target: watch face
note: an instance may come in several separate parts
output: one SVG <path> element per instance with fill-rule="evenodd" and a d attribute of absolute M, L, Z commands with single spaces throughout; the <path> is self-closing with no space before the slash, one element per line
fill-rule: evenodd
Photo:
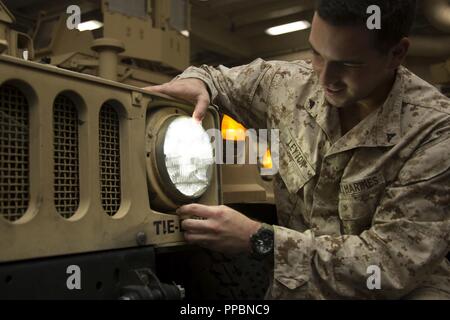
<path fill-rule="evenodd" d="M 271 230 L 267 229 L 263 229 L 258 232 L 255 240 L 254 241 L 254 249 L 255 253 L 262 255 L 266 255 L 272 252 L 273 248 L 274 241 L 273 238 L 273 233 Z"/>

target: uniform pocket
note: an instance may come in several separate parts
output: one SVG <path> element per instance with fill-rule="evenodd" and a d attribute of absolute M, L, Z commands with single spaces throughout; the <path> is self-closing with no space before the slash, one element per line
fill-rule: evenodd
<path fill-rule="evenodd" d="M 284 300 L 293 299 L 304 299 L 308 297 L 308 288 L 307 284 L 309 280 L 308 275 L 298 275 L 291 277 L 284 274 L 275 274 L 271 292 L 271 298 L 276 299 L 286 299 Z"/>
<path fill-rule="evenodd" d="M 340 186 L 339 201 L 339 214 L 345 234 L 358 235 L 370 228 L 375 211 L 379 204 L 380 199 L 385 189 L 385 180 L 381 174 L 357 180 L 347 181 L 342 181 Z"/>
<path fill-rule="evenodd" d="M 307 277 L 302 277 L 290 278 L 283 276 L 277 276 L 275 279 L 281 284 L 288 289 L 293 290 L 297 289 L 297 288 L 301 287 L 306 284 L 308 280 Z"/>

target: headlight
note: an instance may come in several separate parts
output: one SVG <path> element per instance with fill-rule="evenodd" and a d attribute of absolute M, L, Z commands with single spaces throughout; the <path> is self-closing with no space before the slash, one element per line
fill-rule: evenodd
<path fill-rule="evenodd" d="M 206 130 L 219 128 L 219 114 L 212 108 L 206 115 L 201 125 L 191 118 L 192 109 L 171 101 L 172 106 L 167 106 L 165 102 L 160 102 L 156 100 L 152 104 L 146 115 L 145 142 L 145 149 L 149 200 L 151 209 L 164 213 L 172 212 L 182 205 L 194 202 L 198 202 L 203 204 L 214 205 L 222 201 L 220 189 L 221 173 L 215 161 L 214 144 L 221 138 L 216 129 L 209 135 Z"/>
<path fill-rule="evenodd" d="M 179 116 L 174 116 L 165 121 L 158 135 L 156 154 L 157 163 L 159 171 L 163 178 L 169 185 L 165 186 L 168 192 L 181 201 L 185 201 L 197 198 L 203 195 L 211 183 L 213 165 L 214 165 L 213 149 L 208 135 L 201 125 L 195 122 L 191 117 Z"/>

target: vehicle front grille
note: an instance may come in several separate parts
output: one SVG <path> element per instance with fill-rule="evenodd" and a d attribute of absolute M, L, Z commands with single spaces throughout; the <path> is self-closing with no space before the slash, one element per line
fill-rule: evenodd
<path fill-rule="evenodd" d="M 0 88 L 0 213 L 5 219 L 13 222 L 18 220 L 24 215 L 28 208 L 29 204 L 29 104 L 26 97 L 20 90 L 13 86 L 9 85 L 2 85 Z"/>
<path fill-rule="evenodd" d="M 53 114 L 54 148 L 54 198 L 57 211 L 63 217 L 68 219 L 74 215 L 79 206 L 80 200 L 79 161 L 79 146 L 78 123 L 78 111 L 73 101 L 65 95 L 59 95 L 55 100 Z"/>
<path fill-rule="evenodd" d="M 120 207 L 121 201 L 121 180 L 120 157 L 120 125 L 118 113 L 111 104 L 106 103 L 102 106 L 99 119 L 100 165 L 101 200 L 103 208 L 108 215 L 113 216 L 116 214 Z"/>

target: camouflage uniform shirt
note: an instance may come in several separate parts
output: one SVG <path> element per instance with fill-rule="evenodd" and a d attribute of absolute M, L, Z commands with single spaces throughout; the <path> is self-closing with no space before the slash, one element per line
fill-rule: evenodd
<path fill-rule="evenodd" d="M 442 297 L 450 298 L 450 265 L 445 257 L 449 248 L 450 188 L 450 101 L 433 87 L 403 67 L 399 68 L 393 88 L 383 106 L 376 110 L 345 135 L 341 134 L 338 109 L 328 105 L 321 87 L 310 63 L 301 61 L 291 62 L 256 60 L 248 65 L 232 68 L 203 66 L 199 68 L 191 67 L 177 78 L 195 78 L 203 80 L 208 86 L 212 100 L 224 112 L 233 116 L 249 128 L 280 128 L 280 167 L 274 183 L 279 225 L 275 227 L 275 246 L 273 279 L 267 297 L 271 299 L 384 299 Z M 381 289 L 370 290 L 368 284 L 370 266 L 378 266 L 381 276 Z"/>

